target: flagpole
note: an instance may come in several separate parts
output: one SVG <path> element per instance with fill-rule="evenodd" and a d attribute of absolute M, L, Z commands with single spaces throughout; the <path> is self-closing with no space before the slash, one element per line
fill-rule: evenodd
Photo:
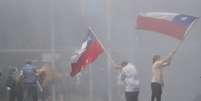
<path fill-rule="evenodd" d="M 92 72 L 93 73 L 92 71 L 91 64 L 89 66 L 89 101 L 93 101 L 93 77 L 91 76 L 93 76 Z"/>
<path fill-rule="evenodd" d="M 107 30 L 107 34 L 108 44 L 110 45 L 108 45 L 110 48 L 111 33 L 111 6 L 112 0 L 106 0 L 106 18 Z M 109 51 L 106 51 L 106 53 L 108 57 L 107 56 L 108 62 L 108 70 L 107 68 L 108 76 L 108 101 L 112 101 L 112 93 L 111 95 L 112 91 L 111 87 L 112 89 L 111 84 L 111 62 L 115 63 L 114 62 L 112 59 L 110 53 L 109 55 Z"/>
<path fill-rule="evenodd" d="M 93 27 L 89 27 L 89 29 L 92 33 L 96 39 L 100 44 L 107 56 L 108 61 L 109 59 L 108 66 L 108 70 L 107 68 L 108 74 L 108 101 L 112 101 L 111 88 L 111 67 L 110 69 L 111 65 L 111 61 L 114 65 L 114 62 L 110 54 L 109 53 L 109 52 L 103 45 L 99 39 L 96 34 L 96 32 L 93 32 L 95 31 L 91 28 Z M 92 87 L 90 87 L 90 96 L 93 96 L 92 90 L 93 91 Z M 91 81 L 92 77 L 91 79 L 90 77 L 90 85 L 93 85 L 93 82 Z M 94 99 L 92 97 L 89 98 Z M 89 73 L 90 75 L 92 74 L 90 73 Z M 89 100 L 92 101 L 94 100 Z"/>
<path fill-rule="evenodd" d="M 50 14 L 51 18 L 50 17 L 51 26 L 50 24 L 51 29 L 51 33 L 50 31 L 51 35 L 51 52 L 52 58 L 51 56 L 52 60 L 51 58 L 52 67 L 55 68 L 55 23 L 54 10 L 55 12 L 54 8 L 55 10 L 54 5 L 54 0 L 51 0 L 50 3 L 50 12 L 51 16 Z M 53 85 L 51 89 L 52 89 L 52 93 L 51 91 L 52 95 L 52 101 L 56 101 L 55 86 Z"/>

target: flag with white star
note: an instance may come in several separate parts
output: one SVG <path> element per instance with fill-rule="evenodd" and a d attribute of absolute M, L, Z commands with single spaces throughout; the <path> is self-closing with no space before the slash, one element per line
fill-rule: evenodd
<path fill-rule="evenodd" d="M 153 31 L 162 33 L 172 37 L 176 38 L 180 40 L 183 40 L 185 36 L 185 32 L 186 34 L 187 32 L 192 25 L 195 20 L 199 18 L 197 17 L 196 17 L 188 15 L 176 13 L 172 13 L 156 12 L 151 12 L 147 13 L 141 13 L 138 17 L 136 22 L 137 24 L 137 28 L 140 29 Z"/>
<path fill-rule="evenodd" d="M 99 40 L 95 37 L 95 33 L 93 32 L 91 28 L 89 28 L 88 31 L 86 38 L 83 41 L 80 49 L 76 51 L 74 55 L 72 56 L 71 61 L 71 75 L 72 77 L 76 75 L 80 72 L 81 72 L 82 69 L 86 68 L 86 66 L 92 63 L 97 59 L 99 55 L 103 53 L 104 51 L 103 47 Z"/>

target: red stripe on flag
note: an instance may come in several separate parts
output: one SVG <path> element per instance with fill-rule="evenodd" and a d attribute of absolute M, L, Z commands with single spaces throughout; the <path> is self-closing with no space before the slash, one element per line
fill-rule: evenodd
<path fill-rule="evenodd" d="M 91 44 L 87 49 L 83 55 L 83 59 L 85 62 L 84 61 L 85 66 L 84 67 L 89 64 L 93 62 L 103 51 L 103 49 L 99 42 L 97 40 L 91 43 Z"/>
<path fill-rule="evenodd" d="M 137 28 L 142 29 L 149 30 L 157 32 L 163 33 L 167 35 L 178 39 L 181 40 L 184 38 L 184 33 L 185 35 L 186 28 L 183 27 L 177 24 L 176 23 L 161 19 L 152 18 L 150 17 L 138 16 L 137 23 Z"/>
<path fill-rule="evenodd" d="M 104 52 L 104 51 L 100 43 L 96 40 L 92 42 L 89 47 L 87 47 L 86 51 L 82 53 L 82 54 L 76 63 L 72 63 L 71 66 L 72 70 L 71 72 L 71 76 L 74 76 L 82 70 L 82 68 L 83 68 L 87 67 L 85 66 L 93 62 L 100 54 Z"/>
<path fill-rule="evenodd" d="M 74 76 L 81 71 L 81 66 L 79 64 L 75 63 L 71 63 L 71 71 L 70 75 L 73 77 Z"/>

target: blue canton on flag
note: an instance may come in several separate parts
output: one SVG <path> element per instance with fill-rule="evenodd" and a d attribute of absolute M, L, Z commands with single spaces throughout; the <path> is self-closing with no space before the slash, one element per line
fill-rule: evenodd
<path fill-rule="evenodd" d="M 197 17 L 186 15 L 182 14 L 178 14 L 180 15 L 175 16 L 173 20 L 173 21 L 182 26 L 186 28 L 190 26 L 195 19 L 197 19 Z"/>

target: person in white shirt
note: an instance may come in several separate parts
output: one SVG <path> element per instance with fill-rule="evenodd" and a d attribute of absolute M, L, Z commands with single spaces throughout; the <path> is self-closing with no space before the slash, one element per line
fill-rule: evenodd
<path fill-rule="evenodd" d="M 163 84 L 164 86 L 163 75 L 163 67 L 165 67 L 169 66 L 172 59 L 172 58 L 176 52 L 176 49 L 173 49 L 169 54 L 167 57 L 163 58 L 160 57 L 160 55 L 154 55 L 153 58 L 152 73 L 151 87 L 152 91 L 151 101 L 154 101 L 156 97 L 157 101 L 161 101 L 162 89 Z"/>
<path fill-rule="evenodd" d="M 138 101 L 139 89 L 140 89 L 139 85 L 140 87 L 140 82 L 138 76 L 138 74 L 136 68 L 133 64 L 126 62 L 128 61 L 124 61 L 120 64 L 122 65 L 114 66 L 117 68 L 121 70 L 120 73 L 120 78 L 123 83 L 124 83 L 125 87 L 125 93 L 126 101 Z"/>

